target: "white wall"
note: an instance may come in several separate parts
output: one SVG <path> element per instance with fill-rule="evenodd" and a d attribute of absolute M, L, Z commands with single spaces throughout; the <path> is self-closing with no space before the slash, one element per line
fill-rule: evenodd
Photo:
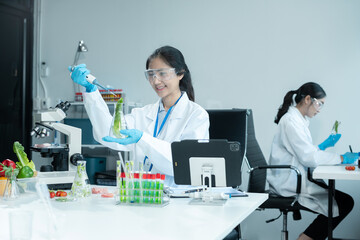
<path fill-rule="evenodd" d="M 229 0 L 225 1 L 209 0 L 185 0 L 181 1 L 159 0 L 120 0 L 91 1 L 87 0 L 41 0 L 42 6 L 41 38 L 40 60 L 46 62 L 50 69 L 50 76 L 43 79 L 53 106 L 58 99 L 73 100 L 74 90 L 66 67 L 72 64 L 78 40 L 84 40 L 89 49 L 82 60 L 102 84 L 125 89 L 129 101 L 141 102 L 145 104 L 153 102 L 158 98 L 144 78 L 145 61 L 152 51 L 163 45 L 172 45 L 181 50 L 192 73 L 197 102 L 206 108 L 253 108 L 257 137 L 265 156 L 269 156 L 270 148 L 276 125 L 273 122 L 278 107 L 287 91 L 298 88 L 302 84 L 308 81 L 315 81 L 322 85 L 329 96 L 321 113 L 310 122 L 314 143 L 319 143 L 329 135 L 335 119 L 341 121 L 340 131 L 344 135 L 333 151 L 343 153 L 348 151 L 348 144 L 352 145 L 354 151 L 360 151 L 357 96 L 360 85 L 360 0 L 303 0 L 299 1 L 277 0 Z M 281 220 L 267 224 L 263 221 L 278 214 L 277 211 L 254 212 L 242 225 L 245 239 L 280 239 Z M 335 232 L 335 236 L 355 238 L 360 236 L 358 225 L 360 190 L 356 183 L 351 181 L 337 181 L 337 188 L 352 194 L 356 202 L 354 210 Z M 303 213 L 303 220 L 295 222 L 289 217 L 290 240 L 296 238 L 314 218 L 313 214 Z M 35 90 L 34 95 L 44 96 L 40 84 Z M 258 232 L 259 227 L 269 234 Z"/>

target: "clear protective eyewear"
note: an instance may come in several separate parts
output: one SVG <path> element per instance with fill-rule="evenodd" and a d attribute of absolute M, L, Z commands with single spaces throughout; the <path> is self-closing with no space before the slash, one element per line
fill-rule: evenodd
<path fill-rule="evenodd" d="M 152 83 L 155 79 L 155 77 L 159 80 L 164 82 L 169 80 L 173 77 L 174 77 L 176 73 L 175 68 L 163 68 L 161 69 L 149 69 L 145 71 L 145 76 L 148 81 Z"/>
<path fill-rule="evenodd" d="M 318 111 L 322 109 L 324 105 L 324 103 L 315 98 L 311 98 L 314 105 L 316 109 L 317 111 L 318 109 Z"/>

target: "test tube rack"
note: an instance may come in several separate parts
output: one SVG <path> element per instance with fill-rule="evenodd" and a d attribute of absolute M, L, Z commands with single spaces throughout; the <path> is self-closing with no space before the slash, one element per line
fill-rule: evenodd
<path fill-rule="evenodd" d="M 117 172 L 117 179 L 116 177 L 117 185 L 116 204 L 119 205 L 146 206 L 154 206 L 161 207 L 167 205 L 169 202 L 163 192 L 165 176 L 158 173 L 157 174 L 145 173 L 142 171 L 132 172 L 134 171 L 121 171 L 121 167 L 118 165 Z M 130 164 L 126 164 L 126 170 L 130 170 Z"/>

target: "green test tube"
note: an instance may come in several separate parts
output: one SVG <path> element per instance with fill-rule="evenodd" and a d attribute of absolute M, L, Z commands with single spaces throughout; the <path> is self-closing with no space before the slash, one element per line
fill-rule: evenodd
<path fill-rule="evenodd" d="M 150 174 L 150 187 L 149 191 L 150 199 L 149 198 L 150 204 L 154 204 L 155 202 L 155 184 L 156 186 L 155 179 L 156 175 L 154 174 Z"/>
<path fill-rule="evenodd" d="M 149 203 L 148 190 L 148 174 L 144 173 L 142 176 L 142 188 L 143 202 L 145 203 Z"/>
<path fill-rule="evenodd" d="M 155 203 L 158 204 L 159 204 L 159 200 L 160 190 L 159 192 L 160 186 L 161 177 L 160 173 L 158 173 L 156 174 L 155 187 Z"/>
<path fill-rule="evenodd" d="M 134 174 L 134 199 L 135 203 L 140 203 L 140 189 L 139 182 L 140 184 L 139 177 L 139 173 L 137 172 L 135 173 Z"/>
<path fill-rule="evenodd" d="M 126 178 L 125 172 L 121 172 L 120 179 L 121 183 L 120 181 L 120 200 L 122 203 L 126 202 L 126 183 L 125 176 Z"/>
<path fill-rule="evenodd" d="M 162 173 L 159 185 L 159 204 L 162 204 L 163 200 L 163 191 L 164 187 L 165 175 L 163 174 Z"/>

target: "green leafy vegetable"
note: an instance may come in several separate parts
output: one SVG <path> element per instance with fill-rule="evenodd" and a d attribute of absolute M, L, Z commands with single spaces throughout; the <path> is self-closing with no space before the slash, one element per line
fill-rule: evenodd
<path fill-rule="evenodd" d="M 334 131 L 337 135 L 338 133 L 338 128 L 341 122 L 340 122 L 336 120 L 333 126 L 332 131 Z"/>
<path fill-rule="evenodd" d="M 29 160 L 26 153 L 24 151 L 24 147 L 17 141 L 15 141 L 13 146 L 13 150 L 16 154 L 18 158 L 19 162 L 16 163 L 17 165 L 20 169 L 26 166 L 30 167 L 33 171 L 36 171 L 35 166 L 35 164 L 30 160 L 29 162 Z"/>
<path fill-rule="evenodd" d="M 123 137 L 120 132 L 120 131 L 122 128 L 121 116 L 122 114 L 123 98 L 120 98 L 117 103 L 115 109 L 114 123 L 112 129 L 113 134 L 118 138 L 122 138 Z"/>

